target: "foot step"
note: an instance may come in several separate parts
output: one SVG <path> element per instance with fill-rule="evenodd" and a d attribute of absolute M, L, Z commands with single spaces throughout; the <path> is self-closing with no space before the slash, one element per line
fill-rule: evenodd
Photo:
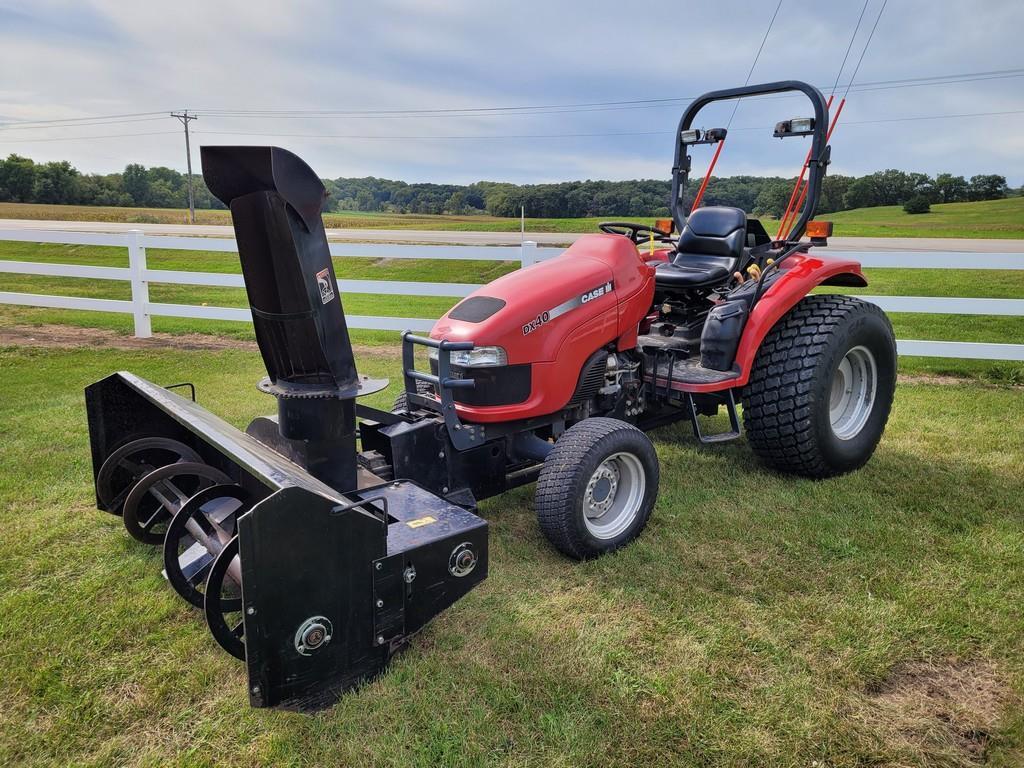
<path fill-rule="evenodd" d="M 689 409 L 694 434 L 701 444 L 710 444 L 730 441 L 741 437 L 741 430 L 732 389 L 725 391 L 726 397 L 726 409 L 729 417 L 731 429 L 726 432 L 711 434 L 704 434 L 701 430 L 696 404 L 691 393 L 686 393 L 685 399 Z"/>

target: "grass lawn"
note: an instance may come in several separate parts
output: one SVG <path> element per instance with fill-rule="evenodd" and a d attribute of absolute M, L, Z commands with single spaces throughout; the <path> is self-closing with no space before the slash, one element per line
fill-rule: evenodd
<path fill-rule="evenodd" d="M 841 290 L 851 294 L 1015 298 L 1024 297 L 1024 271 L 869 269 L 870 288 Z M 347 279 L 485 283 L 517 267 L 517 263 L 502 262 L 341 258 L 335 260 L 337 274 Z M 905 339 L 1024 343 L 1024 317 L 892 314 L 898 338 Z M 0 242 L 0 259 L 109 266 L 128 266 L 125 248 Z M 127 282 L 1 274 L 1 290 L 120 299 L 131 298 Z M 347 293 L 343 298 L 347 314 L 436 318 L 448 310 L 458 299 L 441 297 L 401 297 Z M 33 309 L 0 304 L 0 324 L 66 324 L 113 329 L 126 334 L 132 333 L 132 318 L 126 315 L 66 310 Z M 900 368 L 905 372 L 979 376 L 1000 381 L 1024 382 L 1024 364 L 981 361 L 960 361 L 903 357 Z M 148 266 L 159 269 L 240 273 L 237 254 L 218 252 L 192 252 L 151 249 L 147 251 Z M 247 307 L 244 290 L 151 283 L 150 298 L 156 302 Z M 173 333 L 200 332 L 249 339 L 254 338 L 250 324 L 156 317 L 152 321 L 154 330 Z M 353 340 L 363 344 L 397 345 L 398 333 L 378 331 L 353 331 Z"/>
<path fill-rule="evenodd" d="M 858 209 L 818 217 L 835 221 L 835 236 L 951 237 L 956 238 L 1024 238 L 1024 196 L 1003 200 L 933 205 L 929 214 L 908 215 L 898 206 Z M 324 214 L 325 225 L 330 228 L 356 228 L 511 232 L 520 230 L 520 220 L 483 215 L 471 216 L 338 212 Z M 137 223 L 187 223 L 187 211 L 183 209 L 159 209 L 0 203 L 0 218 L 105 221 Z M 635 220 L 653 223 L 653 218 L 605 216 L 601 217 L 556 219 L 526 218 L 527 232 L 596 232 L 598 222 L 605 220 Z M 230 224 L 230 217 L 225 210 L 199 210 L 196 215 L 199 224 Z M 775 220 L 765 218 L 764 222 L 770 233 L 775 231 Z"/>
<path fill-rule="evenodd" d="M 697 447 L 685 427 L 654 432 L 662 469 L 661 495 L 646 534 L 620 553 L 585 564 L 569 562 L 550 549 L 536 528 L 530 487 L 481 504 L 491 527 L 491 578 L 422 632 L 384 677 L 316 717 L 248 709 L 243 667 L 215 646 L 200 615 L 177 597 L 161 577 L 159 552 L 129 539 L 118 519 L 94 509 L 82 387 L 116 369 L 128 369 L 157 382 L 193 380 L 203 405 L 239 426 L 273 406 L 253 385 L 263 372 L 255 351 L 35 349 L 0 348 L 0 765 L 66 765 L 611 766 L 621 765 L 902 766 L 1021 765 L 1024 760 L 1024 487 L 1024 424 L 1020 388 L 916 383 L 900 385 L 889 428 L 872 463 L 849 477 L 819 482 L 788 479 L 760 469 L 743 441 L 711 449 Z M 398 357 L 383 350 L 357 360 L 363 373 L 397 377 Z M 377 405 L 389 402 L 395 386 L 371 399 Z"/>

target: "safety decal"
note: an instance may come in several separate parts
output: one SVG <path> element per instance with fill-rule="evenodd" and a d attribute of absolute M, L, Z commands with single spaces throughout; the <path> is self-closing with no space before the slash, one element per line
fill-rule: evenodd
<path fill-rule="evenodd" d="M 407 522 L 407 526 L 411 528 L 417 528 L 432 524 L 437 522 L 436 518 L 428 515 L 423 517 L 416 519 Z"/>
<path fill-rule="evenodd" d="M 613 281 L 607 281 L 596 287 L 574 297 L 550 310 L 543 312 L 523 325 L 522 330 L 524 336 L 534 332 L 550 321 L 574 309 L 611 293 L 614 288 Z"/>
<path fill-rule="evenodd" d="M 321 297 L 322 304 L 328 304 L 335 296 L 335 292 L 331 282 L 329 269 L 325 269 L 315 274 Z"/>

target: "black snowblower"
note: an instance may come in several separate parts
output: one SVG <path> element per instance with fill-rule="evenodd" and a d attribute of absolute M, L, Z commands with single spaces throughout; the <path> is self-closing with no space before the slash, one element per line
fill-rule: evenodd
<path fill-rule="evenodd" d="M 183 599 L 204 612 L 211 634 L 225 651 L 246 662 L 252 706 L 317 710 L 380 673 L 415 632 L 487 576 L 487 524 L 483 519 L 413 481 L 384 478 L 356 462 L 357 396 L 381 390 L 388 382 L 358 375 L 320 211 L 327 192 L 313 170 L 294 154 L 272 147 L 203 147 L 203 175 L 210 190 L 230 208 L 258 344 L 268 375 L 257 387 L 277 399 L 277 414 L 254 419 L 244 433 L 197 405 L 192 385 L 160 386 L 127 372 L 118 372 L 86 388 L 86 400 L 98 508 L 122 516 L 127 531 L 140 542 L 163 546 L 165 577 Z M 366 408 L 365 415 L 390 415 Z"/>

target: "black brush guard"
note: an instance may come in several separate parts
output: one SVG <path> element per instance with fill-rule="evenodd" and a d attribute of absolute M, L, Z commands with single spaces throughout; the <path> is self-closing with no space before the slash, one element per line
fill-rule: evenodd
<path fill-rule="evenodd" d="M 487 525 L 484 520 L 407 480 L 385 482 L 356 467 L 354 397 L 380 385 L 357 375 L 319 211 L 324 189 L 314 173 L 297 157 L 277 148 L 203 148 L 204 173 L 212 190 L 231 207 L 246 284 L 256 323 L 257 338 L 269 375 L 259 388 L 278 397 L 278 414 L 256 419 L 245 433 L 199 406 L 191 400 L 128 372 L 118 372 L 88 387 L 85 394 L 98 507 L 120 512 L 100 491 L 100 477 L 109 458 L 134 442 L 155 438 L 177 446 L 218 475 L 231 479 L 228 496 L 250 500 L 233 524 L 231 544 L 209 554 L 209 576 L 231 574 L 240 583 L 239 622 L 227 632 L 238 640 L 247 667 L 251 705 L 311 711 L 332 704 L 340 694 L 376 677 L 411 635 L 487 577 Z M 171 508 L 172 517 L 195 510 L 201 494 Z M 230 652 L 231 635 L 224 641 L 210 623 L 214 636 Z M 145 485 L 148 466 L 130 482 Z M 212 588 L 207 583 L 206 610 L 209 623 Z"/>

